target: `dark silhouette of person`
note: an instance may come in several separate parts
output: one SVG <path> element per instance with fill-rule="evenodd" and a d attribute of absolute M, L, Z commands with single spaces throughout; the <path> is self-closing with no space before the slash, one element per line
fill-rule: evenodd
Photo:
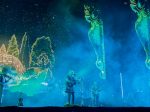
<path fill-rule="evenodd" d="M 65 92 L 67 93 L 68 97 L 68 104 L 70 105 L 74 105 L 74 97 L 75 99 L 74 92 L 75 94 L 74 90 L 74 86 L 78 83 L 78 81 L 76 77 L 76 73 L 75 75 L 74 71 L 71 70 L 71 72 L 70 70 L 67 76 L 66 83 L 66 91 Z"/>

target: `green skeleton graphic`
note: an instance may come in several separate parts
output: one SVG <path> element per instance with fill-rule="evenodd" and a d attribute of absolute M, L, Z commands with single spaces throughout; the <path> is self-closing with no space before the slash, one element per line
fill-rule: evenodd
<path fill-rule="evenodd" d="M 137 0 L 130 0 L 130 6 L 132 10 L 136 13 L 138 17 L 136 22 L 135 24 L 135 28 L 138 36 L 144 49 L 146 53 L 146 59 L 145 63 L 148 68 L 150 69 L 150 15 L 149 11 L 144 8 L 144 5 L 141 5 L 141 3 L 136 1 Z"/>
<path fill-rule="evenodd" d="M 95 53 L 97 57 L 96 65 L 97 67 L 100 71 L 100 76 L 103 80 L 104 79 L 106 78 L 105 65 L 105 56 L 104 41 L 103 25 L 103 22 L 96 17 L 95 16 L 91 11 L 90 7 L 88 6 L 84 6 L 85 17 L 86 21 L 90 23 L 91 27 L 89 31 L 89 39 L 95 51 Z"/>

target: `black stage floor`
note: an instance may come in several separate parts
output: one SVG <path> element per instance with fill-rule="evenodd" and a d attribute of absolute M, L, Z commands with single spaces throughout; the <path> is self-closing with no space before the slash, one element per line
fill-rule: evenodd
<path fill-rule="evenodd" d="M 84 107 L 39 107 L 33 108 L 17 107 L 0 107 L 0 112 L 143 112 L 147 111 L 145 112 L 150 112 L 150 108 L 136 107 L 117 107 L 119 108 L 115 107 L 102 107 L 98 108 Z"/>

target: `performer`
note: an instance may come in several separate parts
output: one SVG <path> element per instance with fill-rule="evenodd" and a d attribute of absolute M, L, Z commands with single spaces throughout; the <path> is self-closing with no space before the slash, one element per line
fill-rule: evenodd
<path fill-rule="evenodd" d="M 21 93 L 20 92 L 20 97 L 18 99 L 18 105 L 19 107 L 23 107 L 24 106 L 23 103 L 23 96 L 22 98 L 23 94 Z"/>
<path fill-rule="evenodd" d="M 136 13 L 138 17 L 136 22 L 135 23 L 135 28 L 138 36 L 145 51 L 146 55 L 146 59 L 145 63 L 148 68 L 150 69 L 150 15 L 149 11 L 145 9 L 144 5 L 143 5 L 139 2 L 138 2 L 135 0 L 130 0 L 130 6 L 132 10 Z"/>
<path fill-rule="evenodd" d="M 105 56 L 104 41 L 103 25 L 103 24 L 102 20 L 98 19 L 93 13 L 94 12 L 92 12 L 90 7 L 85 5 L 84 7 L 85 17 L 86 21 L 91 24 L 91 27 L 89 31 L 89 39 L 95 51 L 95 53 L 97 57 L 96 65 L 97 67 L 100 71 L 100 76 L 102 79 L 106 79 L 105 66 Z"/>
<path fill-rule="evenodd" d="M 100 89 L 98 87 L 96 82 L 95 81 L 91 89 L 92 99 L 92 105 L 94 106 L 98 106 L 99 100 L 99 95 Z"/>
<path fill-rule="evenodd" d="M 66 83 L 66 91 L 65 92 L 67 93 L 68 97 L 68 104 L 70 105 L 74 105 L 74 86 L 79 83 L 79 80 L 77 78 L 75 73 L 73 73 L 75 72 L 71 70 L 71 72 L 70 70 L 67 76 Z"/>

